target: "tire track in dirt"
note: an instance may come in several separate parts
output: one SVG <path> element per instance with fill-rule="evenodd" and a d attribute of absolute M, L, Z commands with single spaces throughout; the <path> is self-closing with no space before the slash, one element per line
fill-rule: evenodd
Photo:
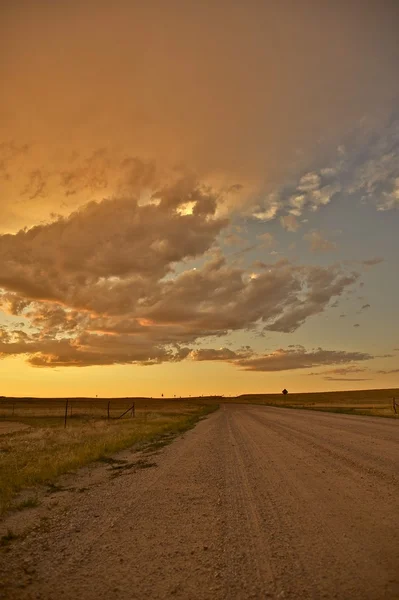
<path fill-rule="evenodd" d="M 271 493 L 267 477 L 260 476 L 259 469 L 261 464 L 252 432 L 246 436 L 245 423 L 247 416 L 230 415 L 231 427 L 234 432 L 235 446 L 239 448 L 241 468 L 242 472 L 246 474 L 247 487 L 252 490 L 250 497 L 252 506 L 256 507 L 257 521 L 259 527 L 258 560 L 263 561 L 267 558 L 269 570 L 273 573 L 274 583 L 274 590 L 271 596 L 275 598 L 319 598 L 311 577 L 307 578 L 303 559 L 292 549 L 292 530 L 289 526 L 286 516 L 278 505 L 278 498 Z M 264 597 L 260 591 L 255 597 Z M 300 592 L 297 590 L 300 582 Z M 262 592 L 267 594 L 267 588 Z"/>
<path fill-rule="evenodd" d="M 307 565 L 307 557 L 297 552 L 295 546 L 295 537 L 298 527 L 296 515 L 287 510 L 282 510 L 281 491 L 287 496 L 292 495 L 291 486 L 287 484 L 287 480 L 281 478 L 281 470 L 275 470 L 271 455 L 258 443 L 255 429 L 246 415 L 236 419 L 236 424 L 239 438 L 246 457 L 246 469 L 253 474 L 254 481 L 253 485 L 256 490 L 256 495 L 254 499 L 258 506 L 258 510 L 265 525 L 265 536 L 270 549 L 272 566 L 278 585 L 277 597 L 286 598 L 321 598 L 318 587 L 309 573 Z M 263 439 L 264 431 L 263 427 L 261 433 Z M 276 451 L 275 444 L 272 453 Z"/>
<path fill-rule="evenodd" d="M 366 472 L 382 479 L 386 482 L 390 480 L 397 486 L 399 482 L 399 472 L 397 460 L 399 453 L 399 440 L 391 439 L 389 448 L 385 446 L 382 457 L 377 454 L 378 448 L 372 448 L 372 452 L 367 451 L 351 440 L 345 444 L 345 437 L 348 438 L 349 432 L 341 429 L 338 439 L 331 439 L 325 436 L 327 427 L 325 427 L 323 432 L 305 431 L 299 428 L 300 423 L 296 422 L 294 426 L 282 421 L 273 421 L 267 418 L 267 424 L 269 428 L 273 428 L 278 431 L 289 440 L 294 436 L 298 443 L 301 438 L 306 445 L 312 444 L 314 448 L 323 453 L 327 454 L 339 464 L 345 463 L 353 470 Z M 354 435 L 362 435 L 358 432 L 350 431 L 350 436 Z M 265 417 L 257 416 L 258 421 L 262 418 L 265 424 Z M 355 453 L 355 460 L 350 455 L 353 450 Z M 336 436 L 336 429 L 334 428 L 334 433 Z M 300 413 L 301 418 L 304 413 Z"/>
<path fill-rule="evenodd" d="M 262 594 L 266 597 L 275 597 L 277 590 L 277 584 L 275 574 L 272 567 L 270 550 L 262 530 L 263 522 L 258 510 L 255 498 L 255 491 L 249 479 L 248 474 L 243 458 L 243 445 L 232 422 L 231 416 L 228 411 L 224 410 L 224 416 L 226 423 L 226 442 L 227 446 L 224 463 L 225 473 L 225 505 L 230 525 L 224 535 L 224 551 L 226 556 L 225 591 L 225 598 L 231 598 L 240 597 L 246 593 L 248 598 L 258 598 Z M 249 590 L 246 574 L 253 571 L 257 575 L 252 578 Z M 250 544 L 244 547 L 242 543 L 242 538 L 251 540 Z M 243 529 L 247 530 L 243 536 Z M 241 587 L 244 582 L 244 588 Z"/>
<path fill-rule="evenodd" d="M 279 499 L 280 510 L 287 520 L 287 529 L 296 533 L 296 542 L 303 555 L 309 557 L 308 565 L 314 569 L 316 577 L 323 577 L 319 583 L 324 594 L 329 594 L 325 574 L 334 573 L 336 590 L 345 598 L 399 598 L 399 586 L 396 574 L 396 564 L 392 557 L 399 552 L 399 543 L 395 518 L 398 488 L 393 477 L 388 478 L 389 485 L 381 486 L 381 481 L 375 478 L 375 470 L 349 472 L 342 456 L 320 451 L 320 445 L 316 446 L 311 439 L 305 440 L 295 428 L 285 428 L 267 419 L 267 413 L 249 411 L 248 416 L 251 422 L 246 433 L 251 436 L 252 443 L 264 452 L 261 440 L 268 436 L 275 449 L 267 455 L 268 468 L 265 476 L 269 478 L 269 489 L 273 489 L 274 482 L 280 477 L 284 490 Z M 371 584 L 379 581 L 384 591 L 373 592 Z M 290 515 L 295 515 L 295 501 L 297 507 L 297 522 L 290 520 Z M 289 502 L 290 496 L 294 502 Z"/>
<path fill-rule="evenodd" d="M 321 598 L 328 595 L 328 585 L 325 580 L 325 573 L 330 570 L 337 557 L 345 566 L 345 572 L 350 564 L 354 572 L 356 565 L 350 552 L 346 550 L 339 532 L 332 532 L 327 516 L 322 504 L 321 509 L 314 503 L 309 490 L 316 486 L 317 482 L 309 478 L 305 485 L 299 480 L 295 472 L 287 472 L 287 465 L 290 461 L 290 456 L 282 453 L 278 445 L 282 438 L 275 437 L 274 453 L 281 456 L 268 455 L 268 469 L 265 475 L 265 485 L 262 491 L 264 511 L 269 511 L 271 505 L 280 520 L 279 534 L 274 541 L 280 568 L 285 579 L 284 588 L 286 598 Z M 259 461 L 264 452 L 256 431 L 256 434 L 252 425 L 251 430 L 253 459 Z M 303 511 L 302 506 L 312 504 L 312 511 Z M 340 588 L 339 581 L 335 580 L 336 591 Z M 339 567 L 335 565 L 334 571 L 339 574 Z M 264 436 L 264 427 L 260 433 Z M 325 543 L 328 538 L 328 549 Z M 348 588 L 346 580 L 344 587 Z"/>

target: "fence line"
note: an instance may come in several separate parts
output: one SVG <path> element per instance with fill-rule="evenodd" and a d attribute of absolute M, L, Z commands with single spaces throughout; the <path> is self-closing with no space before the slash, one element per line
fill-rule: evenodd
<path fill-rule="evenodd" d="M 131 415 L 133 418 L 135 410 L 135 407 L 134 402 L 132 406 L 131 406 L 124 412 L 118 417 L 116 418 L 118 419 L 122 418 L 124 416 L 129 412 L 131 412 Z"/>
<path fill-rule="evenodd" d="M 19 399 L 0 397 L 0 419 L 25 418 L 54 418 L 62 420 L 65 429 L 67 426 L 68 419 L 81 417 L 103 419 L 109 420 L 113 419 L 117 420 L 127 416 L 135 417 L 135 403 L 131 398 L 107 399 L 82 399 L 76 398 L 54 399 L 47 399 L 25 398 Z"/>
<path fill-rule="evenodd" d="M 107 420 L 114 418 L 117 420 L 122 418 L 129 413 L 131 413 L 131 417 L 135 417 L 135 402 L 129 405 L 129 407 L 120 415 L 116 417 L 111 417 L 110 414 L 111 401 L 108 401 L 107 406 Z M 65 409 L 64 426 L 65 429 L 67 425 L 68 412 L 68 408 L 70 405 L 70 412 L 69 417 L 72 418 L 72 411 L 73 399 L 67 399 L 65 403 Z M 87 402 L 92 402 L 94 406 L 95 401 L 88 400 Z M 83 402 L 78 400 L 75 402 Z M 115 401 L 116 404 L 119 401 Z"/>
<path fill-rule="evenodd" d="M 64 426 L 66 429 L 67 424 L 68 410 L 68 404 L 69 400 L 67 398 L 65 406 L 65 413 Z"/>

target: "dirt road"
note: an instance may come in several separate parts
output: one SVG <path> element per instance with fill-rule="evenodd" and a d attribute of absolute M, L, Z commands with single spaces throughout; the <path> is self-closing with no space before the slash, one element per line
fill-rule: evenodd
<path fill-rule="evenodd" d="M 155 454 L 144 455 L 136 468 L 116 470 L 107 466 L 107 477 L 97 477 L 93 469 L 87 491 L 68 490 L 49 513 L 50 519 L 21 541 L 15 540 L 1 557 L 4 598 L 78 599 L 189 599 L 314 599 L 375 600 L 399 598 L 399 423 L 383 419 L 238 405 L 224 406 L 174 443 Z"/>

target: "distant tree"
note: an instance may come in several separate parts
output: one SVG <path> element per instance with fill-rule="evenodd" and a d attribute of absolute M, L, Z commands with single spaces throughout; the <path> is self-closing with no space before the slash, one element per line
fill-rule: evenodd
<path fill-rule="evenodd" d="M 286 389 L 285 389 L 282 391 L 283 395 L 287 395 L 288 394 L 288 390 Z"/>

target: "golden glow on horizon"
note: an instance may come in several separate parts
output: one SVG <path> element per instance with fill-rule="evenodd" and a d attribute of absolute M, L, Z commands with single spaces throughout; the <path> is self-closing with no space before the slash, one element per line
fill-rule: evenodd
<path fill-rule="evenodd" d="M 162 393 L 166 397 L 182 396 L 219 395 L 233 396 L 248 393 L 280 393 L 285 386 L 291 393 L 298 392 L 337 391 L 356 389 L 388 389 L 398 387 L 398 379 L 394 375 L 387 377 L 370 376 L 371 380 L 355 382 L 348 381 L 326 382 L 322 377 L 305 375 L 295 371 L 266 373 L 246 373 L 226 364 L 187 361 L 183 364 L 166 364 L 147 367 L 122 365 L 90 367 L 37 368 L 26 366 L 22 357 L 9 359 L 0 362 L 1 395 L 10 396 L 36 396 L 43 397 L 88 396 L 120 397 L 131 396 L 160 397 Z"/>

